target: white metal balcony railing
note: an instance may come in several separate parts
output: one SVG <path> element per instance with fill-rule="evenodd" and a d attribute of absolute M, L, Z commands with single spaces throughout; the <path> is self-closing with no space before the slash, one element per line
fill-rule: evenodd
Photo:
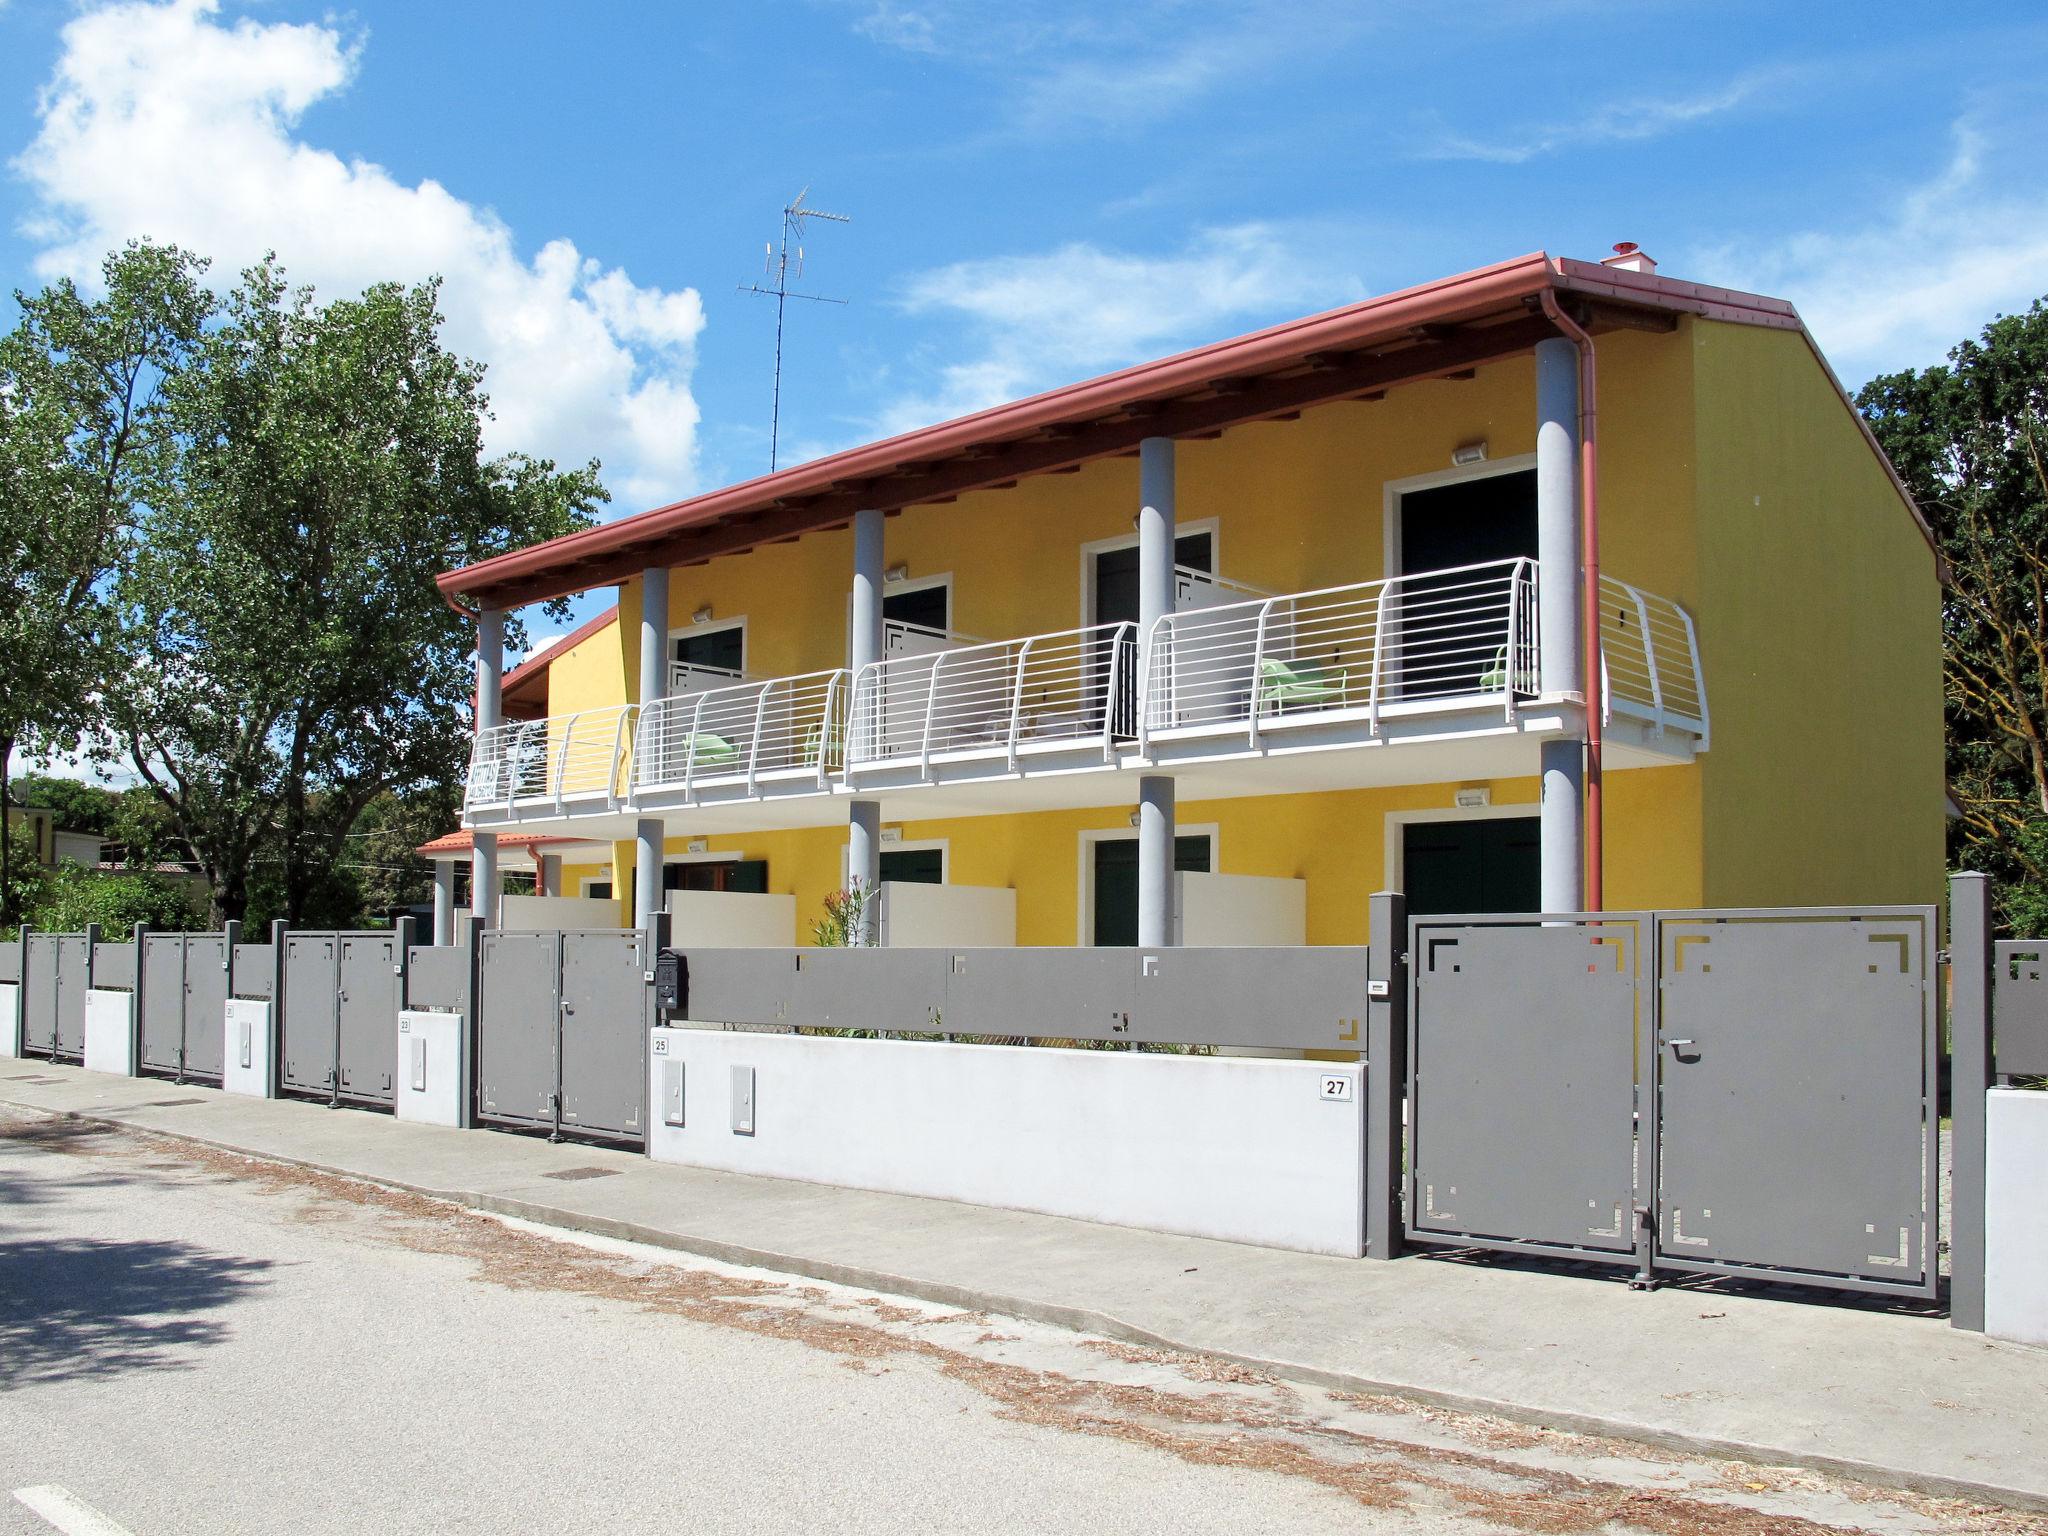
<path fill-rule="evenodd" d="M 889 659 L 863 667 L 855 677 L 847 736 L 847 771 L 889 762 L 914 761 L 928 769 L 934 759 L 1000 756 L 1013 768 L 1022 756 L 1098 745 L 1104 761 L 1115 761 L 1118 740 L 1135 734 L 1136 625 L 1119 623 Z"/>
<path fill-rule="evenodd" d="M 814 780 L 818 790 L 829 789 L 831 777 L 843 767 L 846 708 L 850 676 L 843 668 L 800 675 L 741 683 L 660 700 L 640 710 L 632 777 L 636 790 L 679 789 L 687 795 L 706 785 L 744 785 L 750 793 L 764 781 Z"/>
<path fill-rule="evenodd" d="M 630 753 L 636 705 L 601 708 L 538 720 L 511 723 L 477 734 L 465 783 L 465 808 L 510 807 L 518 803 L 546 802 L 559 806 L 596 800 L 615 805 L 629 793 Z"/>
<path fill-rule="evenodd" d="M 851 673 L 843 669 L 708 687 L 646 706 L 617 706 L 499 727 L 477 737 L 466 784 L 465 809 L 616 807 L 644 791 L 824 792 L 882 766 L 916 765 L 927 779 L 935 762 L 998 762 L 1010 770 L 1046 754 L 1113 764 L 1133 746 L 1149 760 L 1153 741 L 1219 736 L 1224 751 L 1305 726 L 1358 724 L 1377 737 L 1384 721 L 1415 715 L 1498 710 L 1505 724 L 1540 697 L 1538 564 L 1522 558 L 1300 593 L 1189 607 L 1156 621 L 1147 647 L 1129 622 L 895 655 Z M 1694 624 L 1680 605 L 1612 577 L 1601 578 L 1603 717 L 1688 733 L 1705 749 L 1710 724 Z"/>
<path fill-rule="evenodd" d="M 748 680 L 742 671 L 692 662 L 672 661 L 669 666 L 667 692 L 669 696 L 690 695 L 709 689 L 725 687 Z"/>

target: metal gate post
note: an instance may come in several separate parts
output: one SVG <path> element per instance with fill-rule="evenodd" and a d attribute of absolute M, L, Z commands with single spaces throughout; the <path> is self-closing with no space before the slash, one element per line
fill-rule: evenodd
<path fill-rule="evenodd" d="M 452 941 L 465 947 L 468 980 L 462 1028 L 465 1044 L 462 1069 L 464 1073 L 462 1125 L 466 1128 L 478 1124 L 481 1110 L 479 1060 L 482 1002 L 482 947 L 484 919 L 473 912 L 459 918 Z"/>
<path fill-rule="evenodd" d="M 1951 1327 L 1983 1332 L 1985 1299 L 1985 1147 L 1987 1094 L 1992 1082 L 1991 1002 L 1990 987 L 1992 956 L 1989 878 L 1979 873 L 1959 873 L 1951 877 L 1949 894 L 1951 1178 Z"/>
<path fill-rule="evenodd" d="M 563 987 L 566 956 L 566 934 L 557 929 L 555 933 L 553 974 L 554 982 L 554 1049 L 553 1080 L 550 1107 L 552 1124 L 549 1139 L 552 1144 L 564 1141 L 562 1115 L 564 1044 L 566 1030 L 564 1009 L 565 1003 Z"/>
<path fill-rule="evenodd" d="M 266 1097 L 275 1098 L 282 1096 L 282 1054 L 286 967 L 285 963 L 287 926 L 286 919 L 279 918 L 272 921 L 270 931 L 273 970 L 271 989 L 272 1002 L 269 1017 L 269 1066 Z"/>
<path fill-rule="evenodd" d="M 1403 892 L 1379 892 L 1369 898 L 1368 995 L 1366 1001 L 1366 1147 L 1364 1189 L 1365 1256 L 1383 1260 L 1396 1258 L 1401 1250 L 1401 1193 L 1404 1180 L 1403 1113 L 1407 1087 L 1408 925 Z"/>
<path fill-rule="evenodd" d="M 1635 1121 L 1638 1181 L 1632 1214 L 1636 1225 L 1635 1241 L 1638 1270 L 1628 1283 L 1631 1290 L 1648 1291 L 1661 1287 L 1655 1272 L 1661 1231 L 1660 1168 L 1662 1121 L 1661 1067 L 1662 1063 L 1662 932 L 1653 917 L 1637 942 L 1638 1053 L 1637 1098 Z M 1644 937 L 1649 942 L 1647 955 L 1643 948 Z"/>
<path fill-rule="evenodd" d="M 24 921 L 18 926 L 16 943 L 19 947 L 19 958 L 14 1045 L 19 1057 L 27 1058 L 29 1038 L 30 975 L 33 925 Z M 4 806 L 0 806 L 0 816 L 5 814 Z"/>
<path fill-rule="evenodd" d="M 144 949 L 149 927 L 146 921 L 138 921 L 133 925 L 131 933 L 135 970 L 130 1002 L 130 1033 L 127 1072 L 130 1077 L 140 1077 L 142 1062 L 142 1031 L 145 1005 Z"/>

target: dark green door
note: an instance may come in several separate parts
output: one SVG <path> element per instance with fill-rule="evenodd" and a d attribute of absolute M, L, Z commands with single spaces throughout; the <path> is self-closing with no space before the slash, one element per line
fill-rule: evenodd
<path fill-rule="evenodd" d="M 1411 822 L 1403 827 L 1405 886 L 1409 914 L 1413 915 L 1537 912 L 1540 905 L 1540 825 L 1537 817 Z"/>
<path fill-rule="evenodd" d="M 884 849 L 880 856 L 880 880 L 914 883 L 943 884 L 944 850 L 935 849 Z"/>
<path fill-rule="evenodd" d="M 1134 838 L 1100 839 L 1093 846 L 1094 907 L 1092 943 L 1098 947 L 1135 946 L 1138 941 L 1138 840 Z M 1209 872 L 1211 867 L 1210 840 L 1205 834 L 1175 838 L 1175 869 L 1182 872 Z"/>

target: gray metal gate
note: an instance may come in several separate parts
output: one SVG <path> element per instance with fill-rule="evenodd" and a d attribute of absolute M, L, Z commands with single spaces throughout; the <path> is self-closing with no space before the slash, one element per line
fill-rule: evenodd
<path fill-rule="evenodd" d="M 530 932 L 492 930 L 483 934 L 475 1045 L 477 1116 L 483 1123 L 636 1144 L 644 1140 L 647 1031 L 653 1022 L 651 993 L 646 978 L 652 963 L 642 934 L 633 930 Z"/>
<path fill-rule="evenodd" d="M 1416 923 L 1411 951 L 1414 1002 L 1409 1012 L 1410 1136 L 1408 1231 L 1416 1237 L 1590 1256 L 1632 1257 L 1636 1251 L 1637 1153 L 1635 1128 L 1641 940 L 1649 925 L 1640 914 L 1609 914 L 1599 919 L 1550 922 L 1477 919 Z"/>
<path fill-rule="evenodd" d="M 86 933 L 30 933 L 24 951 L 22 1050 L 27 1055 L 44 1056 L 56 1061 L 83 1062 L 86 993 L 89 985 L 90 940 Z"/>
<path fill-rule="evenodd" d="M 1659 1084 L 1659 1264 L 1664 1267 L 1811 1281 L 1840 1287 L 1933 1294 L 1937 1275 L 1934 1222 L 1938 1196 L 1938 1017 L 1933 983 L 1936 919 L 1931 907 L 1844 911 L 1659 914 L 1657 924 L 1660 987 L 1654 1072 Z"/>
<path fill-rule="evenodd" d="M 1921 907 L 1417 919 L 1410 925 L 1410 1159 L 1404 1228 L 1415 1240 L 1548 1252 L 1657 1270 L 1723 1273 L 1848 1289 L 1934 1295 L 1936 1284 L 1938 1014 L 1934 986 L 1934 911 Z"/>
<path fill-rule="evenodd" d="M 140 993 L 138 1022 L 140 1066 L 144 1074 L 217 1083 L 222 1077 L 225 1046 L 225 1003 L 231 988 L 231 933 L 189 934 L 145 933 L 137 963 Z"/>
<path fill-rule="evenodd" d="M 288 1095 L 375 1108 L 394 1107 L 398 1015 L 402 1006 L 410 933 L 410 921 L 402 919 L 395 930 L 360 932 L 290 932 L 284 938 L 280 1087 Z"/>
<path fill-rule="evenodd" d="M 2048 1076 L 2048 942 L 2037 939 L 1995 943 L 1992 992 L 1994 1015 L 1994 1074 L 2001 1079 Z"/>

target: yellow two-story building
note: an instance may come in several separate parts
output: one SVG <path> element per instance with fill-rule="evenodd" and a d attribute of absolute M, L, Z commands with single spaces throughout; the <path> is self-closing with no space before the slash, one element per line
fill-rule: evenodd
<path fill-rule="evenodd" d="M 1364 943 L 1369 892 L 1402 888 L 1416 911 L 1508 911 L 1935 901 L 1943 872 L 1939 566 L 1927 529 L 1789 304 L 1673 280 L 1629 247 L 1603 264 L 1533 255 L 1213 345 L 826 458 L 448 573 L 442 588 L 479 617 L 480 709 L 464 804 L 483 894 L 497 889 L 495 836 L 551 837 L 543 883 L 630 926 L 678 892 L 775 896 L 794 943 L 849 881 L 886 892 L 877 934 L 885 943 Z M 497 652 L 507 609 L 613 585 L 617 608 L 506 679 Z"/>

